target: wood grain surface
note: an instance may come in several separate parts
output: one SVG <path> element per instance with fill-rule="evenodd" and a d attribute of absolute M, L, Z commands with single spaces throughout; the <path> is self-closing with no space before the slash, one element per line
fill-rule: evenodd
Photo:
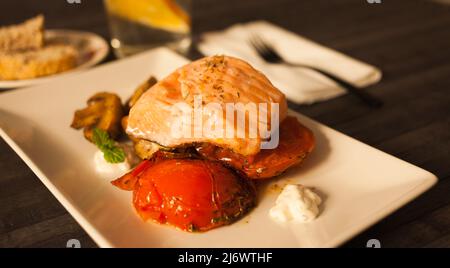
<path fill-rule="evenodd" d="M 193 20 L 195 36 L 205 31 L 222 29 L 234 23 L 263 19 L 268 20 L 299 34 L 381 68 L 384 74 L 383 81 L 367 90 L 385 101 L 385 106 L 377 110 L 368 108 L 350 96 L 343 96 L 329 101 L 307 106 L 289 105 L 294 109 L 327 125 L 370 145 L 430 171 L 438 176 L 440 180 L 434 188 L 417 199 L 348 242 L 343 247 L 365 247 L 367 240 L 373 238 L 379 239 L 384 247 L 450 247 L 450 6 L 435 3 L 430 1 L 408 0 L 383 1 L 379 4 L 368 4 L 366 0 L 226 0 L 194 0 Z M 82 247 L 97 247 L 93 241 L 51 194 L 41 182 L 4 141 L 0 139 L 0 247 L 65 247 L 68 239 L 75 238 L 81 241 Z M 0 25 L 18 22 L 39 13 L 45 14 L 48 28 L 60 28 L 88 30 L 109 38 L 108 27 L 101 1 L 81 0 L 82 4 L 70 4 L 62 0 L 35 1 L 31 0 L 0 1 Z M 194 50 L 191 59 L 199 56 Z M 115 60 L 111 53 L 107 60 Z"/>

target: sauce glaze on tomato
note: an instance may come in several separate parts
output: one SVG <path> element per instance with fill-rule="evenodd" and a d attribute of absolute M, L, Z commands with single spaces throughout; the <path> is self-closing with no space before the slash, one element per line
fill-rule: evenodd
<path fill-rule="evenodd" d="M 133 191 L 133 204 L 140 217 L 145 220 L 153 220 L 163 224 L 167 223 L 185 231 L 204 231 L 228 224 L 240 218 L 255 206 L 256 201 L 255 188 L 249 180 L 237 176 L 234 172 L 217 162 L 197 159 L 163 159 L 157 158 L 150 160 L 145 160 L 131 172 L 112 182 L 116 186 L 122 189 Z"/>

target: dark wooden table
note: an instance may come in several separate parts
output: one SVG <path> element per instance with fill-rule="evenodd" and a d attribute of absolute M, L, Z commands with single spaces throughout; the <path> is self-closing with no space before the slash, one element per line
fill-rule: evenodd
<path fill-rule="evenodd" d="M 383 0 L 381 4 L 368 4 L 366 0 L 301 0 L 194 0 L 194 27 L 196 35 L 205 31 L 220 29 L 237 22 L 266 19 L 323 44 L 380 67 L 384 73 L 383 81 L 370 89 L 372 93 L 385 101 L 385 106 L 378 110 L 373 110 L 361 104 L 351 96 L 345 96 L 329 101 L 308 106 L 290 105 L 295 109 L 321 122 L 368 144 L 437 174 L 440 180 L 433 189 L 345 244 L 346 247 L 365 247 L 367 239 L 378 238 L 384 247 L 450 247 L 450 7 L 427 1 L 396 0 L 392 1 Z M 0 247 L 65 247 L 67 240 L 73 238 L 80 239 L 83 248 L 97 246 L 18 156 L 1 139 L 0 149 Z M 108 38 L 108 29 L 101 1 L 83 0 L 81 4 L 70 4 L 62 0 L 42 1 L 0 1 L 0 25 L 17 22 L 41 12 L 46 15 L 48 27 L 88 30 Z M 115 60 L 111 54 L 107 60 Z M 192 58 L 199 56 L 193 51 Z"/>

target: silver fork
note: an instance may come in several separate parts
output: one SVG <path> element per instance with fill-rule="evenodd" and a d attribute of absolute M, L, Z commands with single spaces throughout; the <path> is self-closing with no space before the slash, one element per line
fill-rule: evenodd
<path fill-rule="evenodd" d="M 377 108 L 382 106 L 383 102 L 377 98 L 373 96 L 367 92 L 357 88 L 348 82 L 328 72 L 315 67 L 303 64 L 292 63 L 285 60 L 279 55 L 273 47 L 256 35 L 252 35 L 249 41 L 250 44 L 265 61 L 274 64 L 282 64 L 294 67 L 298 67 L 307 68 L 313 70 L 334 81 L 343 87 L 349 93 L 358 98 L 366 104 L 372 107 Z"/>

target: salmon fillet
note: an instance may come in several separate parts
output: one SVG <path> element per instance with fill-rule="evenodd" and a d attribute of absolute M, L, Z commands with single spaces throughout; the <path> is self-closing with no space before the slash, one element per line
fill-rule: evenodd
<path fill-rule="evenodd" d="M 178 69 L 146 91 L 132 108 L 128 117 L 127 133 L 135 138 L 148 140 L 166 147 L 176 147 L 196 143 L 210 143 L 220 147 L 229 149 L 244 156 L 257 154 L 260 150 L 261 144 L 268 137 L 260 134 L 261 127 L 273 130 L 271 123 L 272 118 L 271 111 L 276 111 L 271 108 L 271 104 L 276 104 L 278 108 L 278 122 L 284 121 L 287 114 L 287 103 L 284 94 L 274 87 L 266 77 L 246 62 L 236 58 L 225 56 L 206 57 L 186 65 Z M 256 117 L 257 124 L 251 124 L 252 120 L 247 112 L 239 119 L 235 110 L 231 117 L 226 111 L 227 105 L 238 103 L 244 105 L 243 112 L 247 107 L 250 111 L 253 103 L 259 113 L 266 112 L 267 116 Z M 199 108 L 199 103 L 202 108 L 200 116 L 195 117 L 195 108 Z M 232 137 L 227 134 L 228 128 L 232 130 Z M 177 132 L 173 130 L 177 127 L 184 130 Z M 239 122 L 244 122 L 244 130 Z"/>

